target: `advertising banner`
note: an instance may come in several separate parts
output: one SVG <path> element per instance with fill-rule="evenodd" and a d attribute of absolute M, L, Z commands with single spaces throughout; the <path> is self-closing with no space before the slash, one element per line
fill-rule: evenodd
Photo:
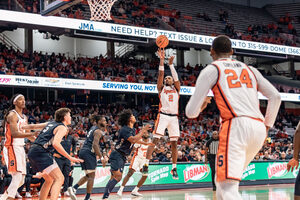
<path fill-rule="evenodd" d="M 158 93 L 156 84 L 150 84 L 134 83 L 124 82 L 102 81 L 93 80 L 75 79 L 56 78 L 40 77 L 27 76 L 7 75 L 0 75 L 0 85 L 4 85 L 32 87 L 37 87 L 60 88 L 71 89 L 94 90 L 106 91 L 117 92 L 122 92 L 145 93 L 149 93 L 156 94 Z M 300 94 L 284 93 L 280 93 L 282 101 L 287 101 L 300 102 Z M 182 86 L 180 90 L 180 95 L 191 95 L 194 93 L 195 87 L 186 86 Z M 258 98 L 262 100 L 267 100 L 260 92 Z M 213 96 L 212 90 L 208 94 L 208 96 Z"/>
<path fill-rule="evenodd" d="M 149 174 L 147 179 L 144 185 L 171 184 L 176 184 L 180 183 L 183 184 L 207 182 L 211 182 L 211 170 L 209 166 L 210 165 L 197 163 L 194 164 L 190 163 L 184 164 L 177 164 L 177 169 L 179 177 L 179 180 L 174 180 L 170 172 L 172 168 L 172 164 L 161 164 L 149 165 Z M 287 172 L 286 167 L 288 162 L 257 162 L 255 163 L 250 163 L 243 175 L 242 180 L 249 180 L 253 181 L 258 180 L 285 179 L 294 179 L 297 175 L 299 169 L 292 172 Z M 98 165 L 96 172 L 96 176 L 95 180 L 94 187 L 104 187 L 110 178 L 110 167 L 108 166 L 104 168 L 99 166 Z M 132 185 L 132 186 L 136 185 L 142 176 L 141 172 L 135 172 L 126 185 Z M 76 182 L 83 176 L 85 176 L 85 174 L 80 167 L 75 167 L 73 174 L 74 182 Z M 129 167 L 127 165 L 124 170 L 123 177 L 124 178 L 128 171 Z M 119 186 L 123 182 L 121 181 L 116 185 Z"/>
<path fill-rule="evenodd" d="M 0 10 L 0 21 L 45 26 L 47 26 L 68 29 L 102 33 L 111 34 L 121 35 L 144 38 L 150 38 L 154 39 L 160 35 L 166 35 L 170 41 L 182 42 L 187 43 L 206 45 L 211 46 L 214 37 L 209 36 L 196 34 L 162 30 L 158 29 L 154 29 L 109 23 L 99 22 L 52 16 L 43 16 L 36 14 L 4 10 Z M 263 43 L 241 40 L 236 40 L 232 39 L 232 48 L 247 50 L 257 52 L 257 51 L 288 55 L 293 55 L 300 56 L 300 48 L 296 47 L 279 45 L 267 43 Z"/>

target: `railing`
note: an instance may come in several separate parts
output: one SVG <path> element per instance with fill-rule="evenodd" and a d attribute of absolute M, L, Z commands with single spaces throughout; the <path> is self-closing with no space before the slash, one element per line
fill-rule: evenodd
<path fill-rule="evenodd" d="M 115 52 L 115 54 L 116 56 L 121 57 L 125 55 L 127 53 L 131 52 L 135 50 L 135 48 L 133 44 L 125 44 Z"/>
<path fill-rule="evenodd" d="M 279 64 L 276 64 L 272 65 L 272 67 L 276 72 L 277 73 L 280 75 L 285 75 L 286 76 L 290 74 L 290 72 L 286 71 L 283 69 L 282 68 Z"/>
<path fill-rule="evenodd" d="M 2 33 L 0 33 L 0 41 L 4 44 L 9 47 L 11 47 L 16 51 L 24 52 L 23 49 L 22 49 L 12 40 L 4 34 Z"/>

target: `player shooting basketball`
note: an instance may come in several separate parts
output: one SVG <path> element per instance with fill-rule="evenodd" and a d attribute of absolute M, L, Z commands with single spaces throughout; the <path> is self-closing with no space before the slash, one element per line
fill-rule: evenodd
<path fill-rule="evenodd" d="M 171 143 L 172 155 L 172 163 L 173 163 L 171 172 L 174 179 L 178 179 L 177 168 L 176 169 L 177 157 L 177 141 L 180 134 L 179 130 L 178 114 L 179 102 L 180 82 L 178 76 L 173 64 L 174 56 L 170 57 L 168 62 L 172 76 L 166 76 L 164 79 L 164 67 L 165 51 L 159 48 L 158 53 L 160 60 L 159 73 L 158 77 L 157 88 L 159 95 L 160 100 L 159 111 L 155 125 L 155 129 L 153 133 L 153 142 L 156 146 L 161 137 L 164 136 L 165 130 L 167 128 Z M 150 159 L 154 150 L 154 146 L 149 146 L 147 152 L 146 163 L 143 167 L 143 173 L 146 174 L 148 173 L 149 158 Z"/>

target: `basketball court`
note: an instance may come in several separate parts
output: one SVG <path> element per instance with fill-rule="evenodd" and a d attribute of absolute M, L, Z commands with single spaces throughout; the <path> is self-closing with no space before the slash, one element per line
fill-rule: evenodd
<path fill-rule="evenodd" d="M 100 40 L 107 41 L 107 57 L 114 57 L 117 51 L 129 51 L 131 46 L 134 50 L 134 45 L 145 45 L 144 49 L 151 47 L 156 51 L 158 47 L 165 50 L 165 64 L 168 64 L 168 58 L 171 56 L 178 56 L 180 62 L 183 62 L 185 48 L 196 47 L 200 46 L 204 50 L 208 50 L 207 46 L 210 45 L 212 38 L 209 36 L 197 36 L 184 35 L 175 31 L 167 31 L 158 36 L 155 29 L 127 26 L 126 20 L 118 19 L 110 16 L 112 6 L 119 0 L 87 0 L 84 6 L 91 11 L 88 19 L 73 19 L 60 17 L 63 11 L 75 5 L 79 5 L 84 1 L 80 0 L 40 0 L 40 14 L 35 16 L 34 14 L 22 13 L 18 13 L 17 21 L 13 19 L 15 12 L 5 11 L 7 14 L 5 24 L 13 24 L 21 28 L 27 28 L 31 29 L 35 28 L 44 32 L 43 39 L 48 39 L 49 34 L 55 37 L 63 35 L 70 38 L 75 37 L 74 41 L 69 43 L 74 44 L 74 56 L 78 55 L 76 46 L 80 47 L 80 39 L 95 41 Z M 160 163 L 153 167 L 151 183 L 145 182 L 150 185 L 153 183 L 154 190 L 156 184 L 160 187 L 168 188 L 170 190 L 160 190 L 138 191 L 144 196 L 140 197 L 134 197 L 128 192 L 124 192 L 121 198 L 115 192 L 110 195 L 109 199 L 116 200 L 189 200 L 217 200 L 216 192 L 209 188 L 183 189 L 173 189 L 172 185 L 174 181 L 171 177 L 167 179 L 169 175 L 164 176 L 163 171 L 168 166 Z M 10 86 L 34 87 L 39 87 L 59 89 L 73 89 L 76 85 L 76 89 L 101 91 L 146 93 L 153 94 L 147 85 L 144 89 L 137 85 L 136 90 L 122 89 L 127 87 L 121 85 L 119 90 L 109 90 L 109 86 L 103 84 L 102 88 L 95 87 L 96 82 L 68 79 L 48 79 L 44 77 L 39 77 L 32 82 L 30 78 L 13 82 L 13 76 L 4 84 Z M 266 185 L 240 186 L 239 190 L 244 200 L 294 200 L 294 184 L 273 184 Z M 271 179 L 277 179 L 288 180 L 296 178 L 297 173 L 285 173 L 286 160 L 275 162 L 259 162 L 251 167 L 247 168 L 243 178 L 252 183 L 262 180 L 266 183 L 272 183 Z M 210 170 L 205 171 L 202 163 L 188 163 L 180 169 L 181 183 L 191 188 L 191 184 L 196 183 L 207 183 L 206 179 L 210 178 Z M 99 170 L 95 180 L 94 188 L 99 188 L 103 189 L 110 178 L 110 170 L 102 168 Z M 271 56 L 284 54 L 284 57 L 276 57 L 284 60 L 288 58 L 284 53 L 267 51 L 268 47 L 264 45 L 266 52 L 262 48 L 258 49 L 250 49 L 251 43 L 247 43 L 250 48 L 239 47 L 239 49 L 251 52 L 255 50 L 266 54 L 270 53 Z M 295 94 L 285 94 L 282 101 L 300 102 L 300 97 Z M 75 177 L 74 182 L 78 181 L 82 174 L 81 169 L 74 169 L 73 177 Z M 191 88 L 184 86 L 180 95 L 191 95 Z M 102 199 L 103 193 L 95 193 L 91 195 L 91 199 Z M 115 51 L 114 42 L 124 46 Z M 78 200 L 84 200 L 85 195 L 77 195 Z M 71 200 L 71 198 L 63 195 L 60 199 L 64 199 Z M 134 184 L 137 184 L 137 176 L 133 176 Z M 203 55 L 197 52 L 199 62 Z M 119 27 L 110 21 L 120 22 Z M 32 198 L 25 199 L 37 199 L 40 197 L 36 195 Z M 178 51 L 174 48 L 177 45 L 181 47 Z M 49 102 L 49 90 L 47 90 L 47 97 Z M 191 45 L 187 44 L 180 46 L 181 43 L 191 43 Z M 241 50 L 241 55 L 248 55 Z M 292 52 L 291 56 L 299 56 Z M 169 43 L 170 38 L 170 48 L 167 47 Z M 250 62 L 252 57 L 248 57 Z M 116 82 L 116 87 L 120 84 Z M 272 182 L 274 183 L 282 183 L 284 182 Z M 30 33 L 32 38 L 32 29 Z M 159 57 L 158 54 L 152 53 Z M 137 102 L 138 96 L 135 97 Z M 83 186 L 81 189 L 86 190 Z M 125 41 L 125 45 L 121 43 Z M 155 84 L 152 88 L 156 88 Z M 100 87 L 100 80 L 98 84 Z"/>
<path fill-rule="evenodd" d="M 171 190 L 149 191 L 142 191 L 139 193 L 143 194 L 143 197 L 134 197 L 130 195 L 130 192 L 124 192 L 122 198 L 118 197 L 115 192 L 111 194 L 110 199 L 115 200 L 141 200 L 139 199 L 148 200 L 216 200 L 216 193 L 210 188 L 201 188 L 197 189 L 185 189 Z M 280 185 L 272 185 L 250 186 L 241 186 L 240 191 L 242 195 L 243 200 L 292 200 L 294 196 L 293 192 L 294 192 L 294 184 L 282 184 Z M 102 196 L 102 194 L 95 194 L 90 198 L 95 199 L 100 199 Z M 78 195 L 78 200 L 84 200 L 84 195 Z M 68 197 L 63 199 L 69 199 Z"/>

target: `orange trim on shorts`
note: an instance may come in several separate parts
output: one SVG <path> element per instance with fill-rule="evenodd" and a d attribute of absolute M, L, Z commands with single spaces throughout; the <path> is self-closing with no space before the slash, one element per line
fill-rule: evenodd
<path fill-rule="evenodd" d="M 132 168 L 133 164 L 136 157 L 139 149 L 140 147 L 136 149 L 133 157 L 130 164 L 129 168 L 133 169 Z"/>
<path fill-rule="evenodd" d="M 16 157 L 13 146 L 5 146 L 7 149 L 8 163 L 6 163 L 8 167 L 8 172 L 11 173 L 17 172 L 17 162 Z"/>
<path fill-rule="evenodd" d="M 160 113 L 158 113 L 157 118 L 155 124 L 155 128 L 153 132 L 153 134 L 154 134 L 163 135 L 161 134 L 156 133 L 159 122 L 160 117 Z"/>
<path fill-rule="evenodd" d="M 216 169 L 216 175 L 217 179 L 215 179 L 219 182 L 224 181 L 227 179 L 228 175 L 228 157 L 227 159 L 228 151 L 228 147 L 229 137 L 231 125 L 231 120 L 229 120 L 222 123 L 221 130 L 219 134 L 219 144 L 217 156 Z M 223 165 L 219 165 L 220 162 Z"/>
<path fill-rule="evenodd" d="M 259 121 L 263 123 L 265 122 L 261 119 L 259 118 L 249 117 L 251 116 L 245 116 L 250 118 L 251 118 L 251 119 Z"/>

